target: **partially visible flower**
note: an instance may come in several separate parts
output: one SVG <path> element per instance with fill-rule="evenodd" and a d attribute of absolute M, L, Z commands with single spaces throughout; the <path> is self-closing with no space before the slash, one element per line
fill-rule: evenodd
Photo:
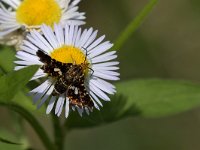
<path fill-rule="evenodd" d="M 115 87 L 107 81 L 119 80 L 119 73 L 115 71 L 120 68 L 116 66 L 120 62 L 112 60 L 117 59 L 116 51 L 111 51 L 107 52 L 113 45 L 108 41 L 102 42 L 106 36 L 102 36 L 97 39 L 96 38 L 98 30 L 93 31 L 93 28 L 82 30 L 78 26 L 70 25 L 66 25 L 64 29 L 59 25 L 54 25 L 54 30 L 49 26 L 43 25 L 41 28 L 41 33 L 35 30 L 31 31 L 29 35 L 27 35 L 27 40 L 24 40 L 20 50 L 16 56 L 19 60 L 14 62 L 17 64 L 15 71 L 31 65 L 39 65 L 40 68 L 33 77 L 32 80 L 35 80 L 41 78 L 46 80 L 39 86 L 30 92 L 33 95 L 34 103 L 38 103 L 38 109 L 48 99 L 50 100 L 46 111 L 47 115 L 50 113 L 55 105 L 55 114 L 59 117 L 64 106 L 65 110 L 65 116 L 68 117 L 69 111 L 77 109 L 81 117 L 84 110 L 88 115 L 93 106 L 98 109 L 102 104 L 100 100 L 111 101 L 107 94 L 113 94 L 116 92 Z M 83 86 L 82 83 L 82 78 L 83 80 Z"/>
<path fill-rule="evenodd" d="M 53 27 L 54 23 L 59 23 L 64 26 L 65 24 L 72 23 L 76 25 L 80 25 L 86 23 L 83 21 L 85 18 L 84 13 L 80 13 L 78 12 L 78 8 L 77 4 L 82 0 L 1 0 L 0 5 L 0 43 L 2 44 L 13 45 L 20 44 L 26 33 L 23 33 L 34 29 L 40 29 L 41 24 L 46 24 L 52 27 Z"/>

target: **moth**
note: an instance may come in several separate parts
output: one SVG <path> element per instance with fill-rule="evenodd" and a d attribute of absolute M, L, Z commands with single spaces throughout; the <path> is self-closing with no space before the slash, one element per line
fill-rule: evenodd
<path fill-rule="evenodd" d="M 85 70 L 89 68 L 89 63 L 84 62 L 80 64 L 67 63 L 63 63 L 51 58 L 49 55 L 40 50 L 38 50 L 35 54 L 39 57 L 40 61 L 44 63 L 41 69 L 51 77 L 55 79 L 55 84 L 53 92 L 53 96 L 57 96 L 62 94 L 66 92 L 66 96 L 69 98 L 70 106 L 77 106 L 81 108 L 85 108 L 86 107 L 91 110 L 93 109 L 94 105 L 94 104 L 89 94 L 86 89 L 84 84 L 85 76 Z"/>

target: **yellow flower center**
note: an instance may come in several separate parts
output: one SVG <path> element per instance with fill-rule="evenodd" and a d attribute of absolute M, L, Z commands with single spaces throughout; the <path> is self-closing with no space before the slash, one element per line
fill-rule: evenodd
<path fill-rule="evenodd" d="M 78 48 L 71 46 L 63 46 L 60 48 L 56 49 L 50 54 L 51 58 L 52 58 L 58 61 L 65 63 L 72 63 L 79 64 L 84 63 L 86 57 L 84 53 Z M 87 63 L 87 58 L 86 61 L 85 63 Z"/>
<path fill-rule="evenodd" d="M 50 54 L 51 58 L 52 58 L 63 63 L 67 63 L 78 64 L 85 63 L 86 65 L 84 69 L 84 74 L 86 75 L 88 72 L 88 68 L 87 64 L 89 64 L 87 59 L 85 55 L 81 50 L 81 49 L 71 46 L 63 46 L 60 48 L 56 49 Z"/>
<path fill-rule="evenodd" d="M 28 25 L 29 26 L 35 26 L 43 24 L 47 24 L 48 25 L 53 26 L 54 23 L 59 23 L 61 16 L 62 11 L 59 5 L 56 1 L 57 0 L 23 0 L 21 4 L 16 11 L 16 18 L 19 23 Z"/>

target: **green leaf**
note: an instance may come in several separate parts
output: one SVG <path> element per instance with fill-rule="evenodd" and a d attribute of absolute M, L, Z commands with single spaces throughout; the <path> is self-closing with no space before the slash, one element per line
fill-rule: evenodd
<path fill-rule="evenodd" d="M 4 72 L 2 68 L 0 68 L 0 77 L 4 75 Z"/>
<path fill-rule="evenodd" d="M 19 143 L 11 141 L 7 139 L 2 138 L 1 136 L 0 138 L 0 142 L 13 145 L 22 145 L 22 143 Z"/>
<path fill-rule="evenodd" d="M 15 57 L 15 53 L 11 47 L 5 47 L 7 46 L 3 47 L 0 49 L 0 66 L 3 71 L 8 72 L 12 71 L 14 67 L 14 63 L 13 62 Z"/>
<path fill-rule="evenodd" d="M 200 105 L 200 85 L 184 81 L 166 80 L 159 80 L 155 79 L 153 80 L 142 80 L 130 81 L 123 83 L 121 83 L 117 85 L 119 93 L 120 93 L 127 97 L 126 102 L 127 102 L 127 106 L 134 105 L 137 109 L 139 112 L 138 116 L 147 117 L 159 117 L 171 115 L 179 113 L 190 109 L 196 107 Z"/>
<path fill-rule="evenodd" d="M 51 141 L 48 135 L 44 129 L 32 113 L 31 113 L 26 109 L 16 104 L 11 103 L 7 104 L 9 103 L 0 102 L 0 105 L 4 106 L 16 112 L 28 122 L 32 127 L 35 131 L 42 142 L 47 150 L 55 150 L 55 147 Z"/>
<path fill-rule="evenodd" d="M 140 26 L 144 21 L 146 18 L 151 12 L 156 4 L 157 4 L 158 0 L 150 0 L 149 2 L 143 9 L 136 17 L 131 23 L 130 21 L 130 23 L 120 35 L 116 41 L 114 46 L 113 49 L 115 50 L 119 50 L 125 43 L 135 32 Z"/>
<path fill-rule="evenodd" d="M 23 92 L 24 91 L 19 91 L 13 98 L 11 101 L 11 102 L 19 105 L 25 108 L 30 111 L 35 111 L 39 112 L 38 111 L 40 112 L 43 111 L 44 113 L 43 106 L 41 109 L 37 110 L 36 110 L 36 106 L 34 104 L 33 106 L 32 98 L 31 96 L 27 96 L 29 95 Z"/>
<path fill-rule="evenodd" d="M 0 77 L 4 75 L 6 74 L 4 73 L 11 72 L 14 68 L 14 64 L 13 62 L 15 58 L 15 53 L 11 47 L 7 47 L 5 46 L 0 49 Z M 34 105 L 32 103 L 32 98 L 26 94 L 29 91 L 28 88 L 24 88 L 26 92 L 20 91 L 13 97 L 12 102 L 13 102 L 31 111 L 35 111 L 36 109 Z M 36 111 L 38 112 L 44 112 L 44 107 L 43 107 L 39 110 Z"/>
<path fill-rule="evenodd" d="M 0 140 L 0 149 L 3 150 L 25 150 L 28 146 L 28 144 L 26 140 L 21 137 L 17 136 L 9 131 L 1 128 L 0 131 L 1 135 Z"/>
<path fill-rule="evenodd" d="M 103 105 L 104 105 L 102 109 L 100 111 L 95 109 L 89 116 L 85 114 L 84 115 L 83 117 L 79 117 L 81 116 L 76 112 L 71 112 L 71 113 L 65 124 L 68 129 L 79 128 L 85 128 L 97 126 L 106 124 L 123 119 L 125 117 L 138 115 L 139 112 L 133 105 L 126 109 L 126 101 L 122 95 L 118 95 L 120 96 L 114 96 L 112 101 L 110 102 L 104 102 Z"/>
<path fill-rule="evenodd" d="M 71 128 L 79 128 L 95 126 L 101 125 L 116 121 L 128 117 L 140 117 L 151 118 L 160 117 L 177 114 L 190 109 L 196 107 L 200 105 L 200 86 L 189 82 L 168 80 L 158 80 L 135 80 L 119 83 L 117 85 L 117 95 L 112 98 L 111 102 L 105 103 L 101 111 L 96 110 L 89 116 L 85 115 L 81 118 L 77 113 L 71 113 L 66 123 L 66 127 L 70 129 Z"/>
<path fill-rule="evenodd" d="M 25 85 L 31 78 L 38 68 L 37 66 L 31 66 L 26 68 L 18 71 L 14 71 L 6 75 L 0 77 L 0 101 L 8 101 L 12 99 L 18 91 L 24 87 Z"/>

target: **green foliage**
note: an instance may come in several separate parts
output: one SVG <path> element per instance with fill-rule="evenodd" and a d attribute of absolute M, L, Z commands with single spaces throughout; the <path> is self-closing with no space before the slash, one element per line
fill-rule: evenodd
<path fill-rule="evenodd" d="M 37 66 L 32 66 L 24 69 L 22 69 L 18 71 L 14 71 L 6 75 L 0 77 L 0 101 L 8 101 L 12 99 L 18 91 L 20 91 L 30 79 L 31 78 L 38 68 Z"/>
<path fill-rule="evenodd" d="M 196 107 L 200 104 L 200 86 L 189 82 L 166 80 L 129 80 L 131 81 L 122 82 L 117 84 L 117 94 L 111 98 L 111 102 L 105 102 L 103 107 L 100 111 L 96 110 L 88 116 L 86 114 L 81 118 L 77 112 L 71 112 L 69 117 L 66 121 L 65 126 L 68 129 L 93 127 L 110 123 L 129 117 L 142 117 L 151 118 L 160 117 L 177 114 L 190 109 Z M 46 149 L 51 150 L 56 149 L 55 146 L 44 129 L 30 111 L 36 107 L 32 105 L 30 98 L 25 95 L 28 91 L 25 87 L 26 84 L 36 71 L 38 67 L 33 66 L 17 71 L 12 71 L 14 67 L 13 61 L 15 53 L 11 48 L 5 47 L 0 50 L 0 104 L 18 113 L 22 117 L 27 120 L 36 132 L 46 148 Z M 152 10 L 158 1 L 159 0 L 150 0 L 149 2 L 139 14 L 127 27 L 118 38 L 116 43 L 114 49 L 120 49 L 135 32 Z M 63 141 L 62 127 L 59 122 L 59 118 L 53 118 L 54 122 L 55 142 L 57 147 L 61 147 L 62 147 Z M 8 137 L 7 139 L 3 133 L 0 139 L 0 143 L 14 146 L 19 146 L 21 145 Z M 0 144 L 0 149 L 10 149 L 4 147 Z M 14 150 L 18 148 L 10 148 Z M 146 56 L 142 58 L 145 60 Z M 61 150 L 62 148 L 56 148 Z"/>
<path fill-rule="evenodd" d="M 40 139 L 43 143 L 47 150 L 55 150 L 55 147 L 51 141 L 48 135 L 44 129 L 37 120 L 34 116 L 34 115 L 24 108 L 16 104 L 14 104 L 0 103 L 2 105 L 10 109 L 11 110 L 16 112 L 28 122 L 33 128 L 39 137 Z"/>
<path fill-rule="evenodd" d="M 12 72 L 14 68 L 14 64 L 13 62 L 15 58 L 15 53 L 12 48 L 5 46 L 0 50 L 0 77 L 4 75 L 9 72 Z M 35 106 L 32 103 L 31 97 L 29 96 L 27 96 L 27 93 L 30 91 L 24 87 L 22 91 L 18 90 L 20 92 L 17 92 L 15 96 L 12 98 L 12 102 L 13 102 L 29 110 L 35 110 Z M 25 74 L 21 75 L 24 76 L 25 76 Z M 42 110 L 43 112 L 43 109 L 39 109 Z M 33 72 L 35 71 L 33 70 L 32 70 Z M 11 100 L 10 98 L 9 101 Z"/>
<path fill-rule="evenodd" d="M 4 75 L 4 73 L 2 69 L 0 67 L 0 77 Z"/>
<path fill-rule="evenodd" d="M 157 4 L 158 0 L 150 0 L 149 2 L 143 9 L 135 18 L 131 23 L 130 21 L 130 23 L 121 34 L 116 41 L 115 45 L 113 49 L 117 50 L 121 48 L 125 43 L 135 32 L 140 26 L 146 18 L 150 13 L 156 4 Z"/>
<path fill-rule="evenodd" d="M 103 107 L 100 111 L 95 109 L 94 108 L 94 112 L 92 112 L 88 117 L 85 113 L 84 116 L 85 117 L 80 117 L 78 113 L 76 112 L 71 112 L 69 117 L 66 122 L 66 127 L 70 129 L 77 128 L 85 128 L 102 125 L 114 122 L 129 116 L 137 116 L 139 112 L 135 107 L 134 105 L 131 105 L 127 107 L 127 102 L 124 96 L 120 94 L 113 97 L 111 101 L 112 102 L 105 102 L 103 103 Z"/>
<path fill-rule="evenodd" d="M 19 105 L 20 106 L 24 107 L 25 108 L 30 111 L 34 111 L 36 110 L 36 106 L 34 105 L 33 105 L 32 101 L 32 97 L 27 94 L 28 92 L 19 91 L 12 99 L 11 102 Z M 44 111 L 44 110 L 42 107 L 41 109 L 36 112 Z"/>
<path fill-rule="evenodd" d="M 0 137 L 0 142 L 8 144 L 17 145 L 22 145 L 22 143 L 20 143 L 14 142 L 4 138 Z"/>
<path fill-rule="evenodd" d="M 13 70 L 14 68 L 14 63 L 13 63 L 15 56 L 15 52 L 11 49 L 13 48 L 7 47 L 6 46 L 4 47 L 0 50 L 0 64 L 1 70 L 3 70 L 5 72 L 9 72 Z"/>
<path fill-rule="evenodd" d="M 125 118 L 130 116 L 133 117 L 144 117 L 148 118 L 166 116 L 176 114 L 190 109 L 196 107 L 200 104 L 200 86 L 187 82 L 168 80 L 134 80 L 130 81 L 124 82 L 117 84 L 117 90 L 118 94 L 112 98 L 111 102 L 105 104 L 101 111 L 96 110 L 89 116 L 85 115 L 82 119 L 77 113 L 71 113 L 66 123 L 67 128 L 79 128 L 95 126 L 101 125 L 120 120 L 120 119 Z"/>
<path fill-rule="evenodd" d="M 198 106 L 200 103 L 200 85 L 199 85 L 184 81 L 166 80 L 158 80 L 154 79 L 156 80 L 144 80 L 130 81 L 123 83 L 117 85 L 119 92 L 127 97 L 126 102 L 127 102 L 127 106 L 134 105 L 140 113 L 137 115 L 144 117 L 157 117 L 166 116 L 182 112 Z"/>
<path fill-rule="evenodd" d="M 21 141 L 24 140 L 20 137 L 21 138 L 17 137 L 8 131 L 4 129 L 3 131 L 1 128 L 0 133 L 1 133 L 0 142 L 0 149 L 3 150 L 24 150 L 27 148 L 27 144 L 25 141 Z"/>

